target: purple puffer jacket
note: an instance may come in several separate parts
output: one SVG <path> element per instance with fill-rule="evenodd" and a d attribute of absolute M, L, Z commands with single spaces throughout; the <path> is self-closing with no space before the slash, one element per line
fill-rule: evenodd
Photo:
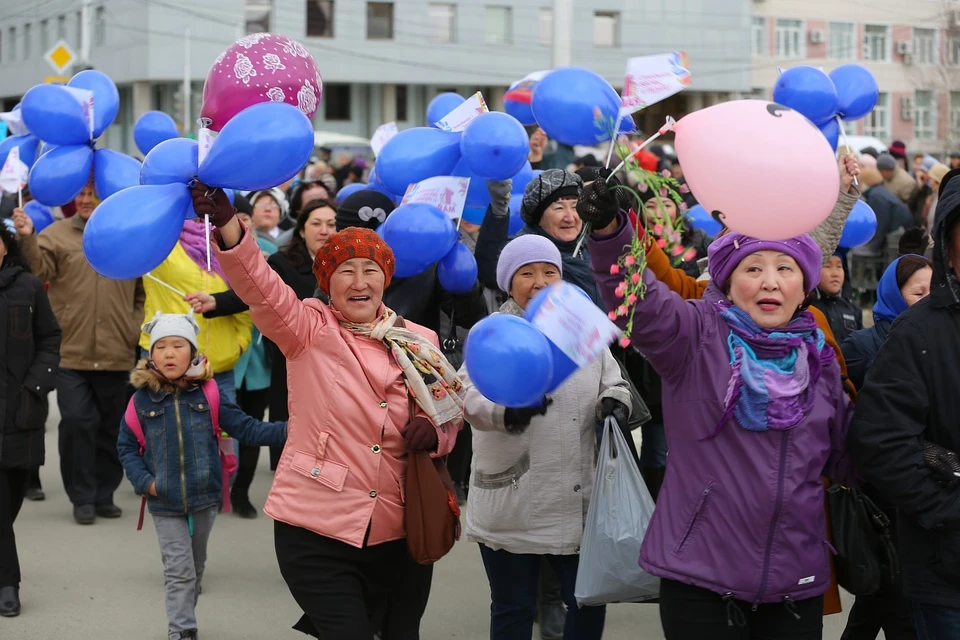
<path fill-rule="evenodd" d="M 834 360 L 822 370 L 815 402 L 808 418 L 792 430 L 755 432 L 742 429 L 731 419 L 714 438 L 709 438 L 721 417 L 731 370 L 726 342 L 729 331 L 716 306 L 717 298 L 685 302 L 647 271 L 642 275 L 648 291 L 635 308 L 632 342 L 662 377 L 662 399 L 669 453 L 665 479 L 649 529 L 642 544 L 639 564 L 651 574 L 697 586 L 755 604 L 807 599 L 825 593 L 830 581 L 829 552 L 821 474 L 845 483 L 856 477 L 846 455 L 846 433 L 851 412 L 841 386 L 839 367 Z M 608 273 L 633 236 L 622 215 L 620 232 L 605 239 L 594 235 L 590 242 L 591 263 L 601 294 L 610 309 L 623 302 L 613 294 L 622 277 Z"/>

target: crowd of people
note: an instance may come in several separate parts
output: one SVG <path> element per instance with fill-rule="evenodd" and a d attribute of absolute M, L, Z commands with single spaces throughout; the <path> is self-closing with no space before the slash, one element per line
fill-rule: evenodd
<path fill-rule="evenodd" d="M 49 391 L 57 390 L 60 475 L 78 525 L 123 516 L 113 499 L 125 474 L 155 525 L 163 568 L 169 639 L 198 638 L 197 611 L 211 529 L 220 510 L 255 519 L 261 499 L 249 493 L 262 446 L 269 446 L 274 480 L 262 510 L 273 519 L 279 569 L 303 616 L 293 628 L 326 639 L 416 639 L 432 586 L 432 565 L 416 563 L 408 547 L 408 462 L 415 453 L 446 460 L 468 542 L 475 543 L 490 586 L 490 638 L 496 640 L 549 639 L 596 640 L 603 636 L 605 607 L 576 605 L 579 556 L 597 463 L 599 425 L 614 417 L 656 505 L 637 560 L 645 572 L 660 578 L 659 613 L 667 640 L 821 639 L 824 616 L 840 611 L 826 486 L 860 487 L 891 520 L 900 563 L 885 563 L 883 587 L 857 597 L 843 639 L 937 640 L 960 637 L 960 442 L 955 389 L 960 267 L 960 153 L 946 165 L 920 153 L 909 166 L 905 148 L 840 150 L 837 202 L 827 219 L 808 234 L 774 242 L 723 229 L 715 239 L 687 223 L 680 234 L 681 252 L 664 252 L 663 220 L 670 229 L 695 202 L 678 161 L 656 145 L 640 158 L 644 168 L 671 178 L 682 197 L 644 191 L 638 204 L 615 186 L 635 178 L 611 174 L 591 155 L 554 167 L 543 130 L 531 131 L 530 162 L 539 171 L 522 194 L 520 233 L 510 235 L 511 180 L 488 182 L 491 204 L 481 225 L 460 224 L 460 237 L 476 256 L 479 276 L 470 291 L 446 292 L 433 266 L 412 277 L 397 277 L 393 251 L 376 231 L 397 206 L 393 198 L 372 188 L 336 197 L 369 171 L 362 158 L 334 167 L 327 151 L 291 182 L 254 193 L 227 193 L 197 184 L 192 191 L 195 212 L 168 258 L 143 278 L 117 282 L 96 274 L 82 254 L 84 228 L 99 203 L 92 183 L 39 234 L 23 208 L 14 207 L 0 227 L 0 352 L 6 373 L 0 392 L 0 616 L 19 616 L 21 578 L 13 527 L 25 498 L 44 499 L 39 481 Z M 493 312 L 520 317 L 537 293 L 561 280 L 578 286 L 605 313 L 625 304 L 616 267 L 636 236 L 645 251 L 644 296 L 634 300 L 633 332 L 530 407 L 502 407 L 480 393 L 463 363 L 463 342 L 470 328 Z M 870 324 L 851 292 L 848 250 L 837 248 L 847 217 L 861 197 L 877 212 L 877 234 L 858 254 L 898 253 L 879 278 Z"/>

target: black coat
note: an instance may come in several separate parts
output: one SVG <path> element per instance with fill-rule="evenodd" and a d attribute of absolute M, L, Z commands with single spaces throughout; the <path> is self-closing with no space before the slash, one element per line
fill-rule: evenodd
<path fill-rule="evenodd" d="M 866 246 L 871 251 L 875 253 L 885 249 L 887 242 L 887 234 L 894 232 L 901 228 L 910 227 L 913 223 L 913 216 L 906 204 L 884 186 L 880 184 L 869 188 L 863 194 L 863 198 L 874 211 L 877 219 L 877 229 L 873 238 Z"/>
<path fill-rule="evenodd" d="M 31 469 L 44 463 L 44 424 L 47 412 L 47 394 L 54 388 L 60 357 L 61 330 L 52 311 L 46 291 L 41 281 L 18 266 L 9 266 L 0 270 L 0 361 L 4 374 L 4 383 L 0 388 L 0 413 L 3 417 L 3 426 L 0 435 L 0 468 Z"/>
<path fill-rule="evenodd" d="M 456 325 L 469 330 L 474 324 L 488 315 L 488 311 L 482 288 L 478 282 L 470 292 L 460 295 L 451 294 L 443 289 L 438 280 L 435 265 L 420 274 L 409 278 L 394 278 L 384 293 L 383 303 L 403 318 L 431 329 L 439 335 L 441 334 L 441 312 L 448 317 L 452 317 Z"/>
<path fill-rule="evenodd" d="M 842 344 L 850 334 L 863 328 L 862 309 L 856 304 L 844 298 L 840 295 L 832 295 L 824 293 L 819 288 L 814 291 L 815 299 L 812 304 L 826 316 L 837 343 Z"/>
<path fill-rule="evenodd" d="M 851 333 L 841 344 L 841 348 L 847 368 L 848 377 L 858 391 L 863 387 L 866 375 L 872 366 L 879 352 L 889 333 L 892 322 L 886 319 L 876 319 L 874 326 Z"/>
<path fill-rule="evenodd" d="M 960 609 L 960 489 L 949 488 L 938 481 L 923 463 L 923 441 L 930 441 L 960 453 L 960 287 L 946 262 L 943 232 L 960 218 L 960 180 L 954 178 L 941 192 L 934 232 L 935 242 L 932 293 L 898 316 L 869 373 L 858 399 L 847 442 L 863 477 L 896 506 L 899 517 L 899 549 L 906 597 L 918 602 Z"/>

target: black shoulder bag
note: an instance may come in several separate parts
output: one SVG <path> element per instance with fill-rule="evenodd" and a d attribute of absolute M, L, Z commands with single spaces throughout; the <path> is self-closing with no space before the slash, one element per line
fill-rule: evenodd
<path fill-rule="evenodd" d="M 833 543 L 837 552 L 835 561 L 838 584 L 855 596 L 875 594 L 883 586 L 895 585 L 900 572 L 899 562 L 890 532 L 890 520 L 861 489 L 852 489 L 834 484 L 827 491 L 832 523 Z"/>

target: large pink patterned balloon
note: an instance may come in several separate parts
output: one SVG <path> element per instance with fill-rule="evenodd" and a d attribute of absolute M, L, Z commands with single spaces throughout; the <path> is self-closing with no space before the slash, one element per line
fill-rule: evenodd
<path fill-rule="evenodd" d="M 322 80 L 319 69 L 313 57 L 301 43 L 288 37 L 269 33 L 258 33 L 245 36 L 221 53 L 214 63 L 205 81 L 201 117 L 213 121 L 208 127 L 218 132 L 236 113 L 252 105 L 270 101 L 287 103 L 298 108 L 311 120 L 322 97 Z"/>

